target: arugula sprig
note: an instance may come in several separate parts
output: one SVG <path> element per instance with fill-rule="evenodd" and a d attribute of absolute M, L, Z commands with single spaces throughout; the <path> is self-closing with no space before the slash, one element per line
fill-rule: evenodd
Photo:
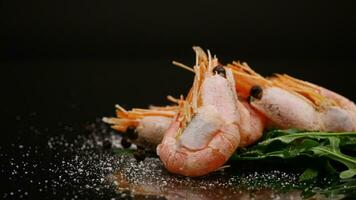
<path fill-rule="evenodd" d="M 335 161 L 344 165 L 347 169 L 340 172 L 339 176 L 342 179 L 351 178 L 356 175 L 356 157 L 345 154 L 342 150 L 346 150 L 355 153 L 356 147 L 356 132 L 343 132 L 339 133 L 329 132 L 309 132 L 294 130 L 274 130 L 269 132 L 268 132 L 262 140 L 254 146 L 239 151 L 231 158 L 234 160 L 263 160 L 274 157 L 278 157 L 284 159 L 289 159 L 304 156 L 315 158 L 324 158 Z"/>

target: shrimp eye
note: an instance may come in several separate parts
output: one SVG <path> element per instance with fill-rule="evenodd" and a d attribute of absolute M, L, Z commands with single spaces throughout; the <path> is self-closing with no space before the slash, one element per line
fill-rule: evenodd
<path fill-rule="evenodd" d="M 256 85 L 254 86 L 250 89 L 250 94 L 253 98 L 260 99 L 261 99 L 263 94 L 263 90 L 260 86 Z"/>
<path fill-rule="evenodd" d="M 126 149 L 130 147 L 131 145 L 131 144 L 124 136 L 121 141 L 121 143 L 122 147 Z"/>
<path fill-rule="evenodd" d="M 136 140 L 138 138 L 138 134 L 134 127 L 131 126 L 127 128 L 126 133 L 127 137 L 132 140 Z"/>
<path fill-rule="evenodd" d="M 215 67 L 214 66 L 213 73 L 216 74 L 217 74 L 221 76 L 226 78 L 226 72 L 224 67 L 220 65 L 219 65 Z"/>

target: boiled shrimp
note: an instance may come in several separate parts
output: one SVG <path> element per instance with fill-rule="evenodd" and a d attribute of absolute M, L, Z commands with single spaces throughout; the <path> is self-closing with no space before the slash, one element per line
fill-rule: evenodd
<path fill-rule="evenodd" d="M 198 176 L 205 175 L 216 170 L 224 164 L 241 144 L 242 135 L 245 138 L 255 135 L 261 137 L 264 125 L 264 121 L 262 117 L 254 112 L 248 105 L 239 101 L 236 93 L 234 77 L 231 70 L 218 66 L 217 59 L 212 60 L 210 56 L 207 61 L 201 55 L 199 49 L 195 49 L 197 54 L 197 65 L 194 66 L 195 77 L 192 88 L 187 97 L 179 106 L 179 110 L 171 125 L 165 134 L 161 143 L 157 148 L 157 153 L 167 170 L 173 173 L 189 176 Z"/>
<path fill-rule="evenodd" d="M 277 74 L 271 77 L 264 78 L 249 67 L 246 63 L 234 62 L 224 67 L 232 70 L 235 78 L 236 89 L 240 100 L 244 99 L 248 101 L 251 107 L 255 110 L 264 115 L 268 122 L 266 126 L 280 129 L 293 128 L 308 130 L 337 132 L 344 131 L 356 131 L 356 107 L 354 103 L 346 98 L 334 92 L 320 86 L 294 78 L 288 75 Z M 207 55 L 198 46 L 200 56 L 204 57 L 203 60 L 207 59 Z M 174 63 L 186 69 L 190 68 L 180 63 Z M 251 140 L 252 143 L 257 140 Z"/>
<path fill-rule="evenodd" d="M 135 109 L 127 111 L 119 107 L 117 113 L 118 118 L 106 118 L 105 121 L 111 123 L 115 129 L 124 132 L 129 127 L 135 127 L 144 139 L 145 143 L 152 143 L 154 148 L 158 143 L 157 152 L 166 168 L 171 172 L 188 176 L 198 176 L 207 174 L 221 167 L 238 147 L 243 147 L 254 143 L 261 138 L 264 129 L 270 127 L 283 129 L 290 128 L 319 131 L 356 131 L 356 107 L 354 103 L 341 95 L 311 83 L 297 79 L 287 75 L 277 75 L 267 78 L 263 77 L 251 69 L 246 63 L 234 62 L 225 66 L 221 65 L 216 57 L 212 58 L 199 47 L 194 47 L 196 54 L 196 64 L 191 68 L 177 62 L 173 63 L 195 73 L 193 85 L 186 98 L 173 99 L 175 106 L 146 109 Z M 156 138 L 152 142 L 150 138 Z"/>
<path fill-rule="evenodd" d="M 292 77 L 287 75 L 277 74 L 269 78 L 265 78 L 256 73 L 246 64 L 242 64 L 238 62 L 234 62 L 233 64 L 228 66 L 234 71 L 235 78 L 239 80 L 239 84 L 237 84 L 237 89 L 242 96 L 249 96 L 250 104 L 253 108 L 263 114 L 268 120 L 267 126 L 281 129 L 292 128 L 315 131 L 337 132 L 346 131 L 356 131 L 356 107 L 354 103 L 346 98 L 338 94 L 320 86 L 304 81 Z"/>
<path fill-rule="evenodd" d="M 133 143 L 141 147 L 151 149 L 155 149 L 158 144 L 162 141 L 164 134 L 168 128 L 177 112 L 178 108 L 176 105 L 170 106 L 166 106 L 162 107 L 152 106 L 148 109 L 140 109 L 136 108 L 128 111 L 119 105 L 116 105 L 116 113 L 117 117 L 104 117 L 103 121 L 111 125 L 111 128 L 115 129 L 125 137 L 123 138 L 128 138 L 128 142 Z M 178 102 L 177 100 L 172 97 L 168 97 L 171 101 Z"/>

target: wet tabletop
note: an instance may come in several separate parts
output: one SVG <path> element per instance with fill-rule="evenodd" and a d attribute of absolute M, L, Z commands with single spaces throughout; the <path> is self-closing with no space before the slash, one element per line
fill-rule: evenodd
<path fill-rule="evenodd" d="M 302 199 L 300 187 L 301 183 L 297 181 L 300 174 L 293 173 L 286 170 L 271 169 L 258 171 L 244 167 L 240 170 L 238 166 L 228 167 L 204 177 L 193 178 L 174 175 L 167 172 L 158 158 L 151 153 L 144 161 L 137 161 L 132 154 L 135 150 L 134 144 L 129 150 L 123 150 L 120 142 L 121 138 L 98 119 L 96 123 L 90 123 L 83 127 L 74 127 L 64 124 L 58 124 L 54 130 L 57 134 L 48 134 L 51 130 L 43 129 L 33 126 L 27 126 L 26 134 L 19 137 L 16 142 L 1 145 L 1 176 L 5 178 L 5 186 L 0 198 L 7 199 L 35 198 L 46 199 L 295 199 Z M 38 143 L 33 144 L 26 141 L 29 137 Z M 314 195 L 314 200 L 322 197 L 315 196 Z M 271 183 L 278 186 L 270 187 Z"/>

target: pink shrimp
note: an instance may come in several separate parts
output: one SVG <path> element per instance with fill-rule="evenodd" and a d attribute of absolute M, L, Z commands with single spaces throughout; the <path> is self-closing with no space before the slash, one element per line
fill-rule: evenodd
<path fill-rule="evenodd" d="M 129 111 L 125 110 L 122 106 L 117 105 L 116 108 L 117 108 L 116 113 L 117 117 L 108 118 L 104 116 L 103 121 L 111 125 L 112 128 L 118 131 L 126 137 L 130 142 L 145 148 L 151 149 L 155 149 L 158 144 L 162 141 L 164 134 L 168 128 L 177 112 L 179 106 L 168 106 L 162 107 L 152 106 L 148 109 L 133 109 Z M 168 98 L 172 101 L 179 102 L 171 97 Z"/>
<path fill-rule="evenodd" d="M 318 131 L 332 131 L 336 132 L 345 131 L 356 131 L 356 107 L 353 102 L 342 96 L 324 88 L 308 82 L 297 79 L 287 75 L 276 74 L 275 76 L 266 79 L 255 72 L 245 64 L 236 62 L 229 66 L 234 72 L 235 78 L 238 79 L 240 84 L 237 85 L 237 89 L 241 95 L 251 95 L 250 101 L 250 105 L 264 115 L 268 120 L 268 126 L 272 126 L 276 128 L 293 128 Z"/>
<path fill-rule="evenodd" d="M 194 67 L 195 75 L 193 86 L 185 101 L 181 103 L 178 113 L 164 137 L 162 142 L 157 146 L 157 153 L 168 171 L 187 176 L 198 176 L 205 175 L 217 169 L 223 165 L 241 144 L 241 139 L 252 137 L 260 138 L 264 127 L 264 121 L 262 116 L 257 114 L 253 109 L 250 109 L 248 104 L 242 103 L 238 100 L 235 85 L 235 81 L 231 70 L 218 66 L 217 59 L 205 61 L 205 56 L 201 56 L 199 49 L 195 49 L 199 59 L 196 66 Z"/>
<path fill-rule="evenodd" d="M 114 129 L 124 132 L 130 127 L 134 127 L 141 137 L 133 142 L 140 144 L 157 148 L 157 153 L 168 171 L 188 176 L 199 176 L 207 174 L 221 167 L 238 147 L 243 147 L 255 143 L 262 135 L 264 129 L 268 127 L 281 128 L 294 128 L 318 131 L 356 131 L 356 107 L 354 103 L 342 96 L 314 84 L 296 79 L 287 75 L 279 75 L 269 78 L 265 78 L 255 72 L 245 63 L 234 62 L 226 66 L 219 64 L 216 58 L 212 59 L 200 47 L 194 47 L 196 54 L 196 63 L 193 69 L 179 63 L 174 63 L 193 72 L 195 76 L 192 88 L 185 99 L 175 99 L 169 98 L 179 106 L 161 107 L 154 107 L 150 109 L 134 109 L 129 112 L 118 106 L 117 118 L 105 118 L 104 121 L 112 124 Z"/>

